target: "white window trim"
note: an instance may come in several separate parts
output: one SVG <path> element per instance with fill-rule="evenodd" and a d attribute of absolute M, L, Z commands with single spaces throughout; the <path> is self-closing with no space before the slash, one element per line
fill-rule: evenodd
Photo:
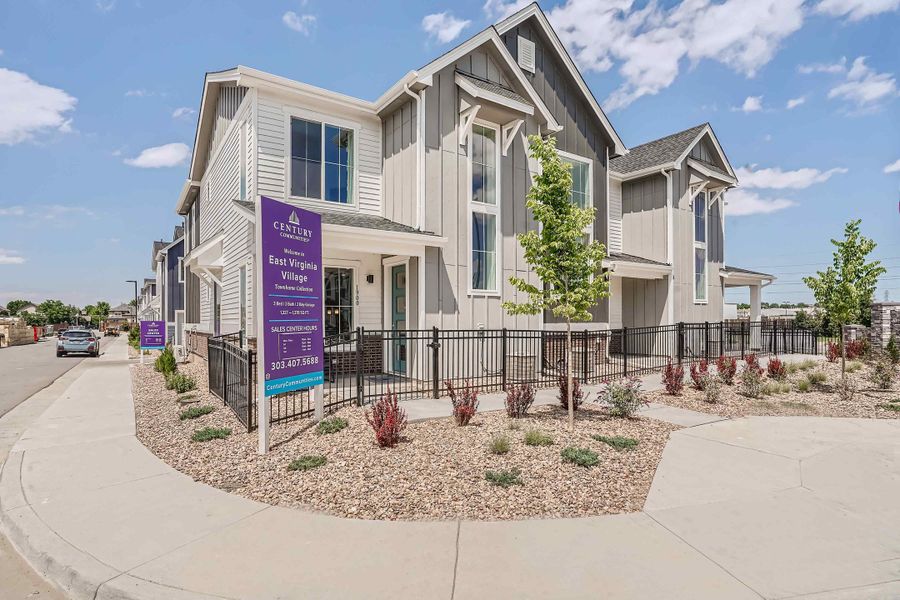
<path fill-rule="evenodd" d="M 588 206 L 596 209 L 594 201 L 593 160 L 589 158 L 561 150 L 557 150 L 557 154 L 565 161 L 570 162 L 579 162 L 588 165 L 588 192 L 587 196 Z M 589 243 L 594 241 L 594 227 L 596 219 L 596 211 L 595 213 L 595 219 L 585 228 L 584 233 L 589 236 Z"/>
<path fill-rule="evenodd" d="M 184 257 L 177 258 L 177 279 L 178 283 L 184 283 Z"/>
<path fill-rule="evenodd" d="M 284 112 L 285 167 L 284 174 L 285 186 L 284 197 L 303 205 L 321 208 L 324 206 L 330 209 L 359 212 L 359 136 L 361 128 L 360 123 L 337 117 L 295 107 L 285 107 Z M 322 146 L 321 151 L 322 175 L 320 181 L 322 198 L 313 198 L 292 195 L 291 168 L 292 154 L 291 141 L 291 121 L 295 118 L 310 121 L 319 122 L 322 127 Z M 325 169 L 324 148 L 325 141 L 324 128 L 327 125 L 353 130 L 353 154 L 354 158 L 353 179 L 353 193 L 348 204 L 324 200 Z"/>
<path fill-rule="evenodd" d="M 325 269 L 339 269 L 350 270 L 352 273 L 352 295 L 351 304 L 352 308 L 351 321 L 351 331 L 354 331 L 358 326 L 359 298 L 359 283 L 358 279 L 359 265 L 359 261 L 342 260 L 332 259 L 324 259 L 322 271 L 322 284 L 323 300 L 322 304 L 323 316 L 323 336 L 324 334 L 324 312 L 325 308 L 324 289 Z"/>
<path fill-rule="evenodd" d="M 708 251 L 709 229 L 709 210 L 708 196 L 706 190 L 702 190 L 697 193 L 694 199 L 691 209 L 691 221 L 693 242 L 692 247 L 693 252 L 691 257 L 693 277 L 692 281 L 693 295 L 693 303 L 699 305 L 704 305 L 709 303 L 709 291 L 708 287 L 709 277 L 709 262 Z M 697 292 L 696 277 L 697 273 L 696 264 L 696 249 L 704 249 L 704 280 L 703 289 L 706 296 L 701 299 L 697 297 Z M 702 199 L 703 203 L 704 225 L 705 231 L 703 243 L 696 240 L 696 203 Z"/>
<path fill-rule="evenodd" d="M 502 228 L 501 217 L 502 193 L 501 140 L 500 136 L 501 132 L 500 125 L 482 120 L 476 119 L 473 123 L 495 131 L 496 175 L 496 189 L 495 193 L 496 203 L 492 205 L 485 203 L 473 202 L 472 188 L 473 166 L 472 155 L 472 142 L 475 135 L 469 134 L 467 142 L 467 219 L 468 257 L 469 269 L 467 285 L 467 296 L 494 297 L 501 297 L 501 280 L 503 275 L 502 264 Z M 476 289 L 472 287 L 472 283 L 474 267 L 472 226 L 474 212 L 495 215 L 495 289 Z"/>

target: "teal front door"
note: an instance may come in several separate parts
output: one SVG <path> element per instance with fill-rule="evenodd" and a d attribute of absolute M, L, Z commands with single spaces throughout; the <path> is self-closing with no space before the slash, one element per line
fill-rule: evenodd
<path fill-rule="evenodd" d="M 407 282 L 406 265 L 393 265 L 390 270 L 391 276 L 391 327 L 393 331 L 392 352 L 392 367 L 396 373 L 406 373 L 407 349 L 406 336 L 404 332 L 407 328 L 406 314 L 407 310 L 406 301 L 406 286 Z"/>

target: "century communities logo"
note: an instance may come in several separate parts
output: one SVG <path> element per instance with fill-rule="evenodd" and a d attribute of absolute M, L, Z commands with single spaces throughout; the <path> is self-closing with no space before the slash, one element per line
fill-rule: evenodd
<path fill-rule="evenodd" d="M 292 211 L 289 217 L 288 222 L 291 224 L 295 225 L 299 225 L 300 221 L 296 211 Z"/>
<path fill-rule="evenodd" d="M 276 220 L 273 223 L 274 228 L 279 231 L 279 236 L 305 242 L 309 242 L 313 232 L 309 229 L 301 226 L 299 217 L 296 211 L 292 210 L 288 218 L 288 223 Z"/>

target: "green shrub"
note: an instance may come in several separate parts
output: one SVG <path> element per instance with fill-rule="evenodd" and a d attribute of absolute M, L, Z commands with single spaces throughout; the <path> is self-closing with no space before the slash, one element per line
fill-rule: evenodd
<path fill-rule="evenodd" d="M 177 372 L 171 372 L 166 375 L 166 388 L 170 390 L 174 390 L 178 393 L 185 393 L 196 389 L 196 382 L 192 376 Z"/>
<path fill-rule="evenodd" d="M 760 393 L 765 396 L 770 395 L 774 395 L 779 394 L 788 393 L 792 390 L 790 384 L 777 382 L 769 382 L 764 384 Z"/>
<path fill-rule="evenodd" d="M 519 469 L 514 468 L 509 470 L 503 470 L 495 471 L 489 470 L 485 472 L 485 479 L 493 485 L 507 488 L 516 485 L 522 485 Z"/>
<path fill-rule="evenodd" d="M 504 435 L 499 435 L 492 439 L 489 445 L 489 450 L 492 454 L 499 455 L 507 454 L 510 450 L 511 445 L 509 438 Z"/>
<path fill-rule="evenodd" d="M 894 335 L 892 334 L 889 339 L 887 344 L 884 350 L 894 365 L 900 364 L 900 345 L 897 341 Z"/>
<path fill-rule="evenodd" d="M 703 376 L 702 380 L 704 399 L 707 403 L 717 403 L 721 397 L 724 383 L 718 375 L 712 374 L 707 374 Z"/>
<path fill-rule="evenodd" d="M 177 367 L 176 360 L 171 348 L 167 346 L 156 359 L 154 363 L 155 370 L 165 375 L 176 371 Z"/>
<path fill-rule="evenodd" d="M 846 373 L 854 373 L 862 368 L 862 363 L 857 361 L 851 361 L 846 363 L 845 367 Z"/>
<path fill-rule="evenodd" d="M 336 433 L 346 428 L 349 424 L 346 419 L 339 417 L 333 417 L 324 419 L 317 424 L 316 428 L 317 434 L 331 434 Z"/>
<path fill-rule="evenodd" d="M 525 444 L 529 446 L 548 446 L 553 444 L 554 442 L 553 438 L 548 434 L 536 429 L 532 429 L 527 431 L 524 437 Z"/>
<path fill-rule="evenodd" d="M 511 419 L 508 424 L 508 429 L 511 431 L 517 431 L 521 429 L 521 423 L 515 419 Z"/>
<path fill-rule="evenodd" d="M 896 412 L 900 412 L 900 404 L 896 403 L 882 403 L 877 405 L 879 408 L 890 411 Z"/>
<path fill-rule="evenodd" d="M 326 457 L 321 455 L 305 455 L 293 461 L 288 466 L 288 470 L 293 471 L 304 471 L 313 469 L 325 465 L 327 461 Z"/>
<path fill-rule="evenodd" d="M 807 371 L 815 367 L 817 363 L 814 359 L 806 359 L 797 364 L 802 371 Z"/>
<path fill-rule="evenodd" d="M 641 389 L 641 379 L 634 377 L 627 377 L 619 381 L 610 381 L 599 392 L 596 401 L 605 404 L 612 416 L 630 418 L 634 416 L 641 407 L 648 404 Z"/>
<path fill-rule="evenodd" d="M 795 387 L 796 391 L 803 393 L 808 393 L 812 389 L 812 385 L 809 379 L 804 378 L 799 380 L 795 383 Z"/>
<path fill-rule="evenodd" d="M 217 439 L 225 439 L 232 433 L 230 428 L 207 427 L 202 429 L 197 430 L 192 434 L 191 439 L 194 442 L 204 442 Z"/>
<path fill-rule="evenodd" d="M 629 450 L 633 449 L 638 445 L 639 441 L 632 438 L 620 436 L 605 436 L 600 434 L 592 435 L 593 439 L 604 443 L 618 450 L 628 449 Z"/>
<path fill-rule="evenodd" d="M 179 416 L 180 420 L 195 419 L 210 413 L 216 409 L 212 406 L 205 405 L 207 406 L 192 406 L 181 412 Z"/>
<path fill-rule="evenodd" d="M 872 364 L 872 369 L 867 376 L 876 389 L 885 390 L 891 389 L 897 376 L 897 367 L 891 359 L 886 353 L 880 353 L 875 359 Z"/>
<path fill-rule="evenodd" d="M 811 385 L 817 385 L 824 384 L 827 380 L 827 376 L 824 372 L 820 371 L 814 371 L 807 374 L 807 379 Z"/>
<path fill-rule="evenodd" d="M 570 446 L 562 450 L 561 457 L 566 461 L 584 467 L 590 467 L 599 463 L 599 457 L 596 452 L 589 449 Z"/>
<path fill-rule="evenodd" d="M 741 391 L 744 395 L 753 398 L 758 398 L 763 394 L 764 386 L 763 375 L 761 369 L 752 367 L 748 364 L 742 371 L 740 375 Z"/>

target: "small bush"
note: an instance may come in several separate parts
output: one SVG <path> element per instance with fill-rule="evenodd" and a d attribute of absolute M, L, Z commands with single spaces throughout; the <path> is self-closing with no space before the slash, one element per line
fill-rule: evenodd
<path fill-rule="evenodd" d="M 180 420 L 195 419 L 215 411 L 215 407 L 206 405 L 208 406 L 192 406 L 181 412 L 179 416 Z"/>
<path fill-rule="evenodd" d="M 522 485 L 519 469 L 513 468 L 514 469 L 495 471 L 489 470 L 485 472 L 485 480 L 493 485 L 506 488 L 516 485 Z"/>
<path fill-rule="evenodd" d="M 835 386 L 835 389 L 841 401 L 846 402 L 850 402 L 855 398 L 856 392 L 856 387 L 852 380 L 848 377 L 840 378 Z"/>
<path fill-rule="evenodd" d="M 814 368 L 817 364 L 815 360 L 811 359 L 806 359 L 798 363 L 799 369 L 803 371 L 807 371 Z"/>
<path fill-rule="evenodd" d="M 795 391 L 803 393 L 808 393 L 812 389 L 812 385 L 808 379 L 801 379 L 795 383 Z"/>
<path fill-rule="evenodd" d="M 293 471 L 306 471 L 325 465 L 327 461 L 326 457 L 321 455 L 305 455 L 293 461 L 288 465 L 288 470 Z"/>
<path fill-rule="evenodd" d="M 854 373 L 862 368 L 862 363 L 854 360 L 846 363 L 845 365 L 845 369 L 847 373 Z"/>
<path fill-rule="evenodd" d="M 504 435 L 499 435 L 492 439 L 489 445 L 489 451 L 493 454 L 498 455 L 502 455 L 506 454 L 510 451 L 511 445 L 509 438 Z"/>
<path fill-rule="evenodd" d="M 180 394 L 191 391 L 196 389 L 196 382 L 194 378 L 188 375 L 177 372 L 170 372 L 166 378 L 166 385 L 167 389 L 173 390 Z"/>
<path fill-rule="evenodd" d="M 673 396 L 681 394 L 683 387 L 684 369 L 682 365 L 678 364 L 673 364 L 671 357 L 668 360 L 667 365 L 664 369 L 662 375 L 662 381 L 668 394 Z"/>
<path fill-rule="evenodd" d="M 878 355 L 872 364 L 872 368 L 868 376 L 870 381 L 876 389 L 885 390 L 891 389 L 897 376 L 897 367 L 886 352 Z"/>
<path fill-rule="evenodd" d="M 764 385 L 762 370 L 758 367 L 758 363 L 755 367 L 748 363 L 743 369 L 740 376 L 741 389 L 741 393 L 751 398 L 759 398 L 763 391 L 763 383 Z"/>
<path fill-rule="evenodd" d="M 554 440 L 550 435 L 535 429 L 533 429 L 526 432 L 524 439 L 525 444 L 529 446 L 548 446 L 553 444 Z"/>
<path fill-rule="evenodd" d="M 445 386 L 449 394 L 453 409 L 453 416 L 458 426 L 466 426 L 477 411 L 478 403 L 478 391 L 468 380 L 466 383 L 466 388 L 459 393 L 455 388 L 451 380 L 445 380 Z"/>
<path fill-rule="evenodd" d="M 634 377 L 628 377 L 616 382 L 607 382 L 597 395 L 597 402 L 604 404 L 608 409 L 611 415 L 619 417 L 630 418 L 644 405 L 648 404 L 641 389 L 641 379 Z"/>
<path fill-rule="evenodd" d="M 366 419 L 375 432 L 376 441 L 380 447 L 394 447 L 399 442 L 401 432 L 407 427 L 407 416 L 404 410 L 399 407 L 397 394 L 392 392 L 389 387 L 387 392 L 377 401 L 373 404 L 371 415 L 367 410 L 365 414 Z"/>
<path fill-rule="evenodd" d="M 768 377 L 777 381 L 784 381 L 787 377 L 787 369 L 783 361 L 776 357 L 773 357 L 769 359 L 767 366 L 767 371 Z"/>
<path fill-rule="evenodd" d="M 535 390 L 528 382 L 517 386 L 513 386 L 507 389 L 506 404 L 506 409 L 507 415 L 511 418 L 521 418 L 526 416 L 527 412 L 534 402 L 535 396 Z"/>
<path fill-rule="evenodd" d="M 891 334 L 885 348 L 885 352 L 891 361 L 895 365 L 900 364 L 900 345 L 897 341 L 895 336 Z"/>
<path fill-rule="evenodd" d="M 890 403 L 882 403 L 877 405 L 880 409 L 896 412 L 900 412 L 900 404 Z"/>
<path fill-rule="evenodd" d="M 204 442 L 219 439 L 225 439 L 232 433 L 230 428 L 207 427 L 202 429 L 197 430 L 192 434 L 191 439 L 194 442 Z"/>
<path fill-rule="evenodd" d="M 722 382 L 728 385 L 732 385 L 737 371 L 737 363 L 736 359 L 728 356 L 723 355 L 718 358 L 716 363 L 717 373 Z"/>
<path fill-rule="evenodd" d="M 841 356 L 841 350 L 840 345 L 836 342 L 827 342 L 826 347 L 826 360 L 833 363 L 837 361 Z"/>
<path fill-rule="evenodd" d="M 869 353 L 870 345 L 867 339 L 850 340 L 846 343 L 845 348 L 846 358 L 849 360 L 853 360 L 866 357 Z"/>
<path fill-rule="evenodd" d="M 510 431 L 517 431 L 521 429 L 521 423 L 516 420 L 512 420 L 508 422 L 508 426 L 507 426 Z"/>
<path fill-rule="evenodd" d="M 175 357 L 170 347 L 167 346 L 155 360 L 154 365 L 155 370 L 165 375 L 166 374 L 176 371 L 177 367 Z"/>
<path fill-rule="evenodd" d="M 695 389 L 702 391 L 705 382 L 705 378 L 708 374 L 708 360 L 702 359 L 697 363 L 692 363 L 690 366 L 690 375 Z"/>
<path fill-rule="evenodd" d="M 824 384 L 827 380 L 827 375 L 822 371 L 814 371 L 807 374 L 807 379 L 811 385 L 819 385 Z"/>
<path fill-rule="evenodd" d="M 324 419 L 317 424 L 316 428 L 317 434 L 331 434 L 336 433 L 346 428 L 349 424 L 346 419 L 339 417 L 333 417 Z"/>
<path fill-rule="evenodd" d="M 618 450 L 633 449 L 639 444 L 638 440 L 631 438 L 620 436 L 606 436 L 598 434 L 592 436 L 593 439 L 604 443 Z"/>
<path fill-rule="evenodd" d="M 764 372 L 762 368 L 759 363 L 759 359 L 755 353 L 751 353 L 745 356 L 745 370 L 749 368 L 758 372 L 761 374 Z"/>
<path fill-rule="evenodd" d="M 717 375 L 707 374 L 704 378 L 703 382 L 704 400 L 708 403 L 716 403 L 720 400 L 723 389 L 723 382 Z"/>
<path fill-rule="evenodd" d="M 791 384 L 776 382 L 767 382 L 762 387 L 761 394 L 766 396 L 788 393 L 792 390 Z"/>
<path fill-rule="evenodd" d="M 589 449 L 570 446 L 562 450 L 561 456 L 565 461 L 584 467 L 590 467 L 599 463 L 599 457 L 596 452 Z"/>
<path fill-rule="evenodd" d="M 558 378 L 558 394 L 557 398 L 562 408 L 568 411 L 568 378 L 565 374 Z M 573 389 L 572 396 L 573 408 L 577 411 L 582 403 L 584 398 L 584 393 L 578 379 L 573 377 Z"/>

